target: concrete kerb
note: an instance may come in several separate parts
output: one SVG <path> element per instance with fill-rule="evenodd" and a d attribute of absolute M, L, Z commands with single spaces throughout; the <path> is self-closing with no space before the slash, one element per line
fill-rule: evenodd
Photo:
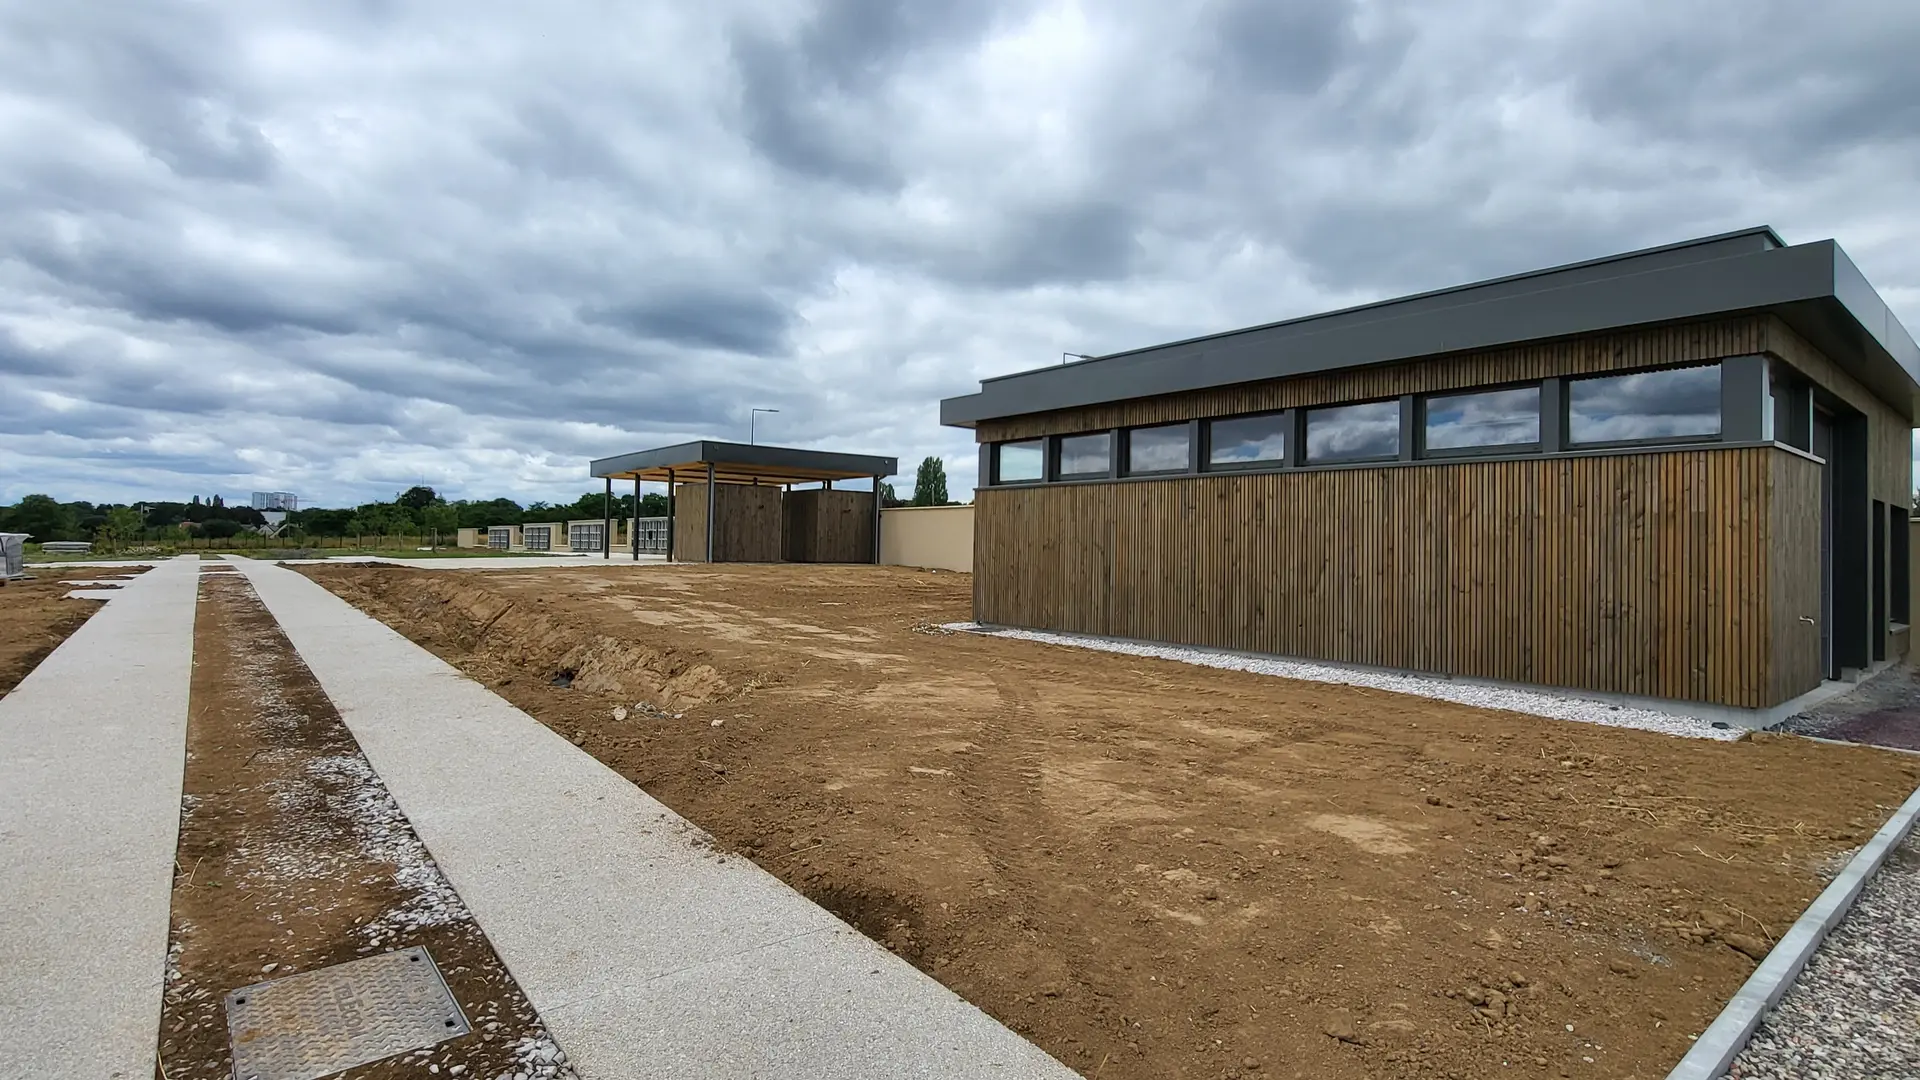
<path fill-rule="evenodd" d="M 1725 1074 L 1766 1015 L 1786 991 L 1831 930 L 1846 916 L 1868 881 L 1909 834 L 1920 811 L 1920 790 L 1916 790 L 1816 899 L 1776 945 L 1678 1065 L 1668 1075 L 1668 1080 L 1713 1080 Z"/>

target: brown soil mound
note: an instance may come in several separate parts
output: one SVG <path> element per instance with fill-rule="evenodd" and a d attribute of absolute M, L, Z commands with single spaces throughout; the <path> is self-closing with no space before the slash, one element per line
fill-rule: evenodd
<path fill-rule="evenodd" d="M 471 574 L 421 572 L 398 567 L 372 569 L 341 582 L 337 589 L 346 598 L 448 646 L 533 676 L 545 672 L 549 679 L 581 691 L 611 698 L 646 702 L 669 712 L 728 697 L 733 690 L 724 677 L 696 654 L 673 648 L 659 648 L 602 634 L 597 626 L 571 617 L 561 608 L 550 606 L 548 596 L 506 597 L 487 589 Z"/>

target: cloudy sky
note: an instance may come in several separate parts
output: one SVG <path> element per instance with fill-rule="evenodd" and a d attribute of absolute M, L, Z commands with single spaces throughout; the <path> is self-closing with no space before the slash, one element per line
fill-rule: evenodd
<path fill-rule="evenodd" d="M 918 458 L 940 453 L 961 497 L 974 481 L 971 433 L 937 426 L 938 402 L 994 374 L 1473 279 L 1766 222 L 1792 242 L 1836 237 L 1911 329 L 1920 330 L 1920 5 L 1907 0 L 1548 0 L 1121 2 L 637 2 L 0 0 L 0 502 L 34 491 L 100 500 L 287 488 L 321 504 L 357 502 L 425 482 L 454 497 L 571 498 L 589 487 L 588 458 L 700 436 L 744 439 L 753 405 L 767 441 Z"/>

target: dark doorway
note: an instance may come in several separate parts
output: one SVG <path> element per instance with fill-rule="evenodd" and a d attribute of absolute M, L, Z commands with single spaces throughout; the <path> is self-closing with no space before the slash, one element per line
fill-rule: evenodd
<path fill-rule="evenodd" d="M 1872 656 L 1875 661 L 1887 660 L 1889 576 L 1889 536 L 1891 528 L 1891 508 L 1887 503 L 1876 500 L 1872 502 L 1871 584 Z"/>
<path fill-rule="evenodd" d="M 1840 673 L 1836 655 L 1834 635 L 1834 540 L 1836 470 L 1834 417 L 1829 411 L 1816 408 L 1813 416 L 1812 453 L 1824 461 L 1821 477 L 1820 508 L 1820 625 L 1819 630 L 1822 672 L 1825 678 L 1837 679 Z"/>

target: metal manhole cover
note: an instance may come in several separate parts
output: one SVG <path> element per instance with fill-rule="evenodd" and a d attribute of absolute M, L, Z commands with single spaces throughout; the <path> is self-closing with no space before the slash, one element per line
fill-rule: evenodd
<path fill-rule="evenodd" d="M 467 1034 L 471 1027 L 424 948 L 415 947 L 287 976 L 234 990 L 225 999 L 236 1080 L 314 1080 L 349 1068 Z"/>

